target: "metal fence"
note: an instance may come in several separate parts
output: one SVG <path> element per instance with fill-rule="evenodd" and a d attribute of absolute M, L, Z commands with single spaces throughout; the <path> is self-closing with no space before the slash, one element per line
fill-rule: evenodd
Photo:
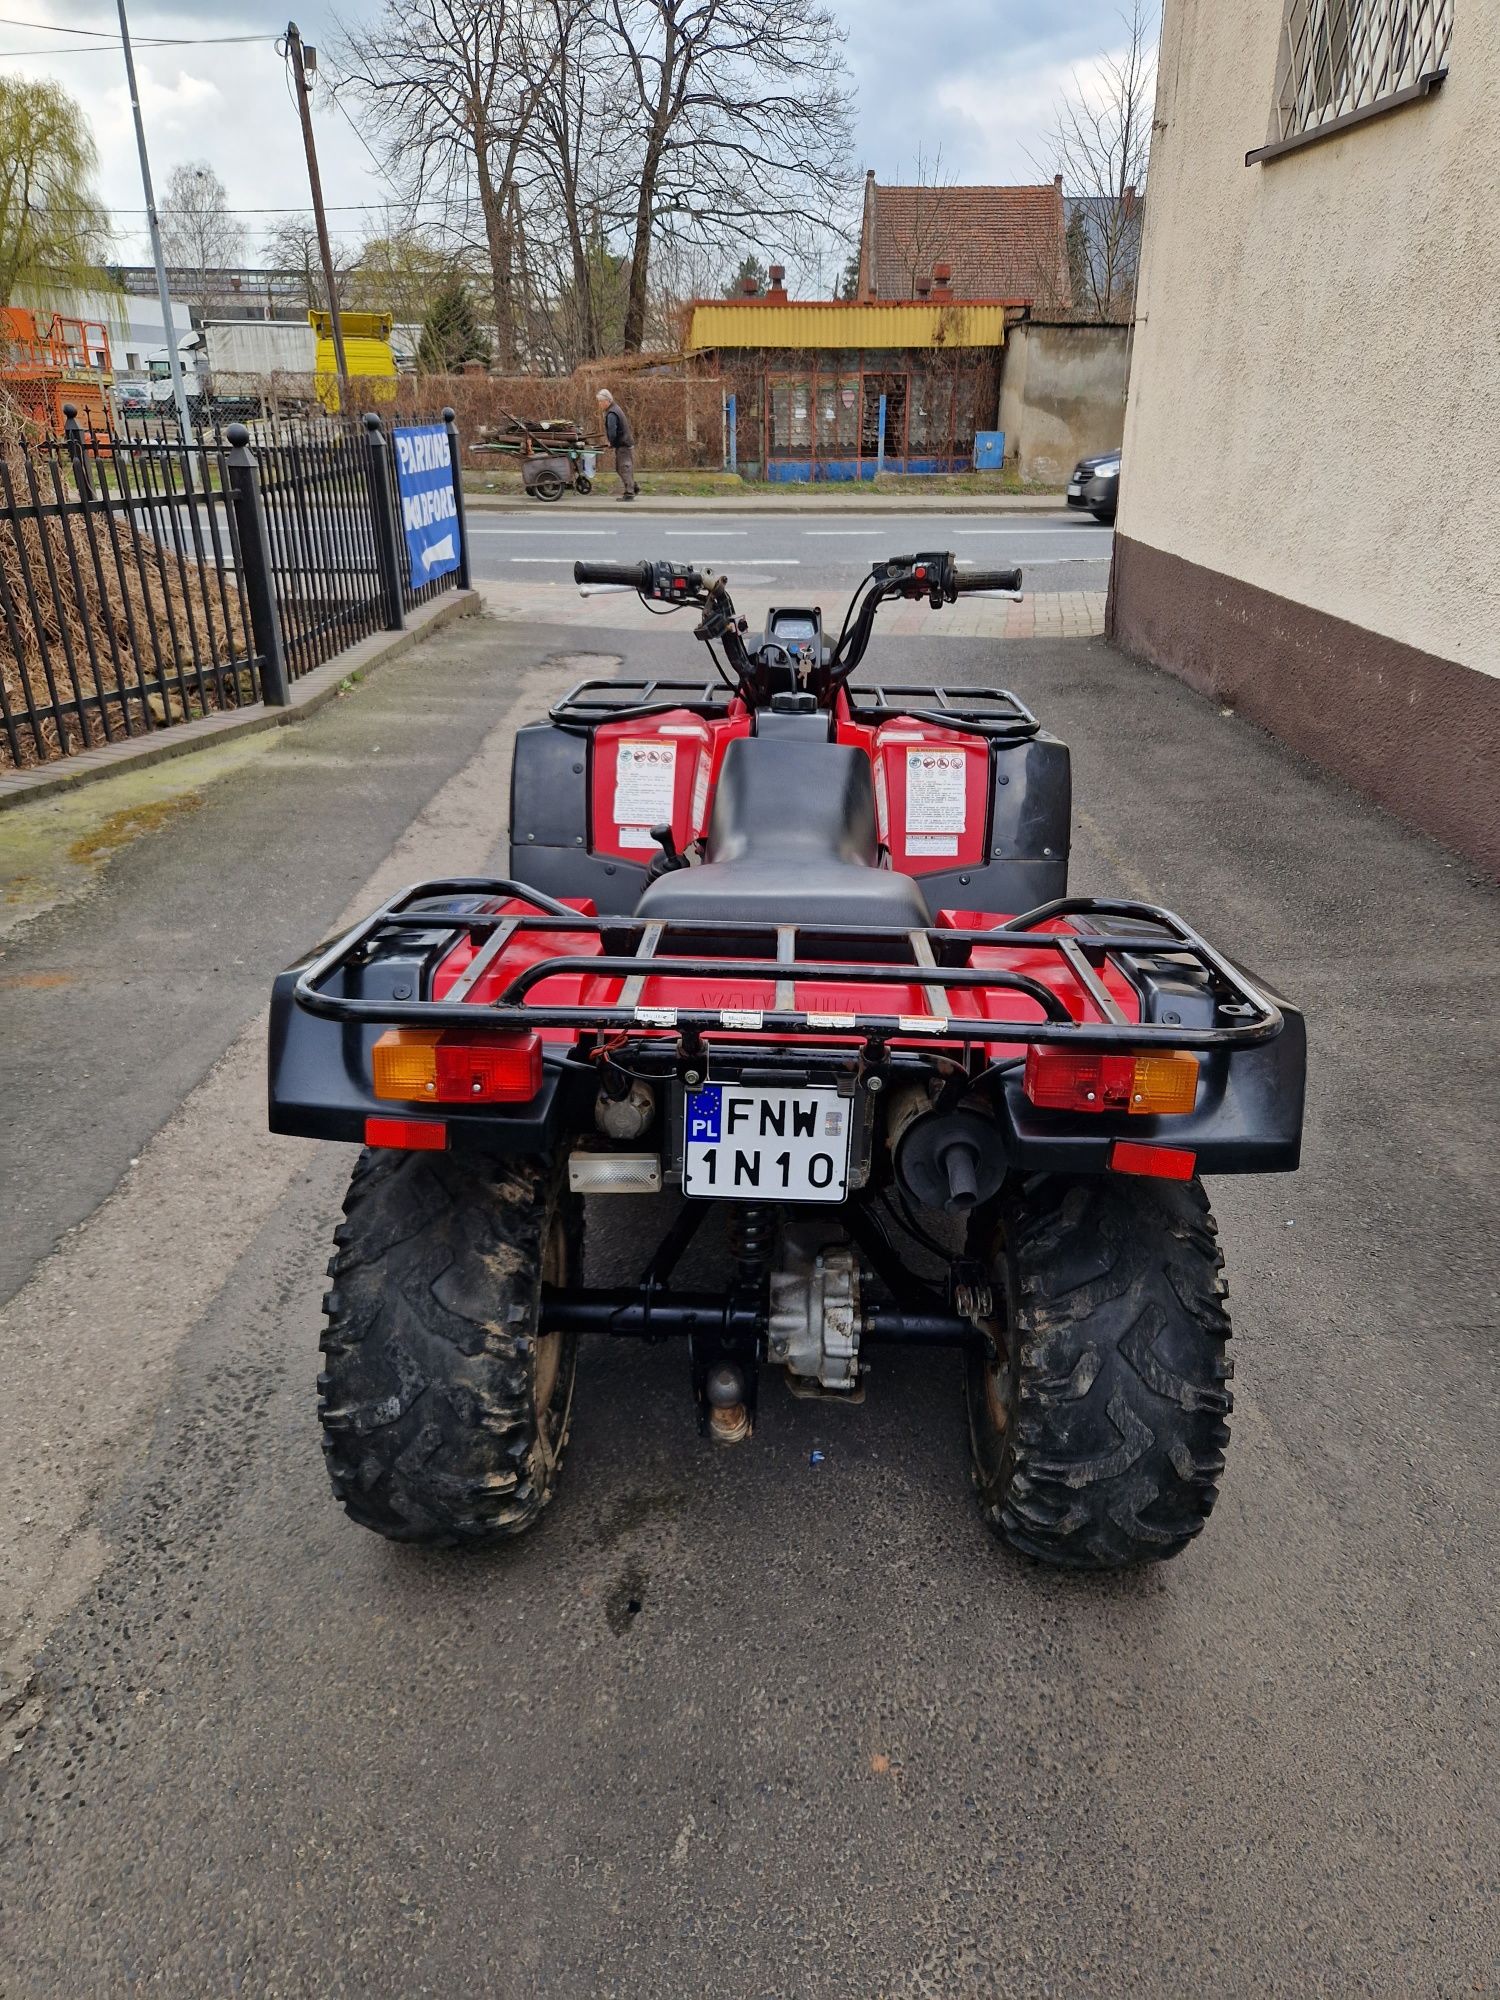
<path fill-rule="evenodd" d="M 0 444 L 0 765 L 31 765 L 256 701 L 285 705 L 293 681 L 372 633 L 402 627 L 410 610 L 469 579 L 452 411 L 444 413 L 455 472 L 460 568 L 414 588 L 402 543 L 400 495 L 389 440 L 378 417 L 316 420 L 254 445 L 242 424 L 188 446 L 166 426 L 145 434 L 84 429 L 71 411 L 63 437 Z"/>

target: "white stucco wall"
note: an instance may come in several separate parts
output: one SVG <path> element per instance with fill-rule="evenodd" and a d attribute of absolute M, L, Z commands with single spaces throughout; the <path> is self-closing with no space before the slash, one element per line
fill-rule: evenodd
<path fill-rule="evenodd" d="M 1428 99 L 1265 165 L 1244 166 L 1245 153 L 1267 142 L 1284 0 L 1165 0 L 1160 76 L 1118 529 L 1125 536 L 1457 662 L 1500 674 L 1500 0 L 1458 0 L 1448 82 Z"/>

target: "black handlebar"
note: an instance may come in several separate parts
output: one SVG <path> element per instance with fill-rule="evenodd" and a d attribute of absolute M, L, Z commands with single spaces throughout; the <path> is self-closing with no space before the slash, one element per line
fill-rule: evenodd
<path fill-rule="evenodd" d="M 589 584 L 619 585 L 639 591 L 650 591 L 655 571 L 651 562 L 620 563 L 575 561 L 573 568 L 574 580 L 578 585 Z"/>
<path fill-rule="evenodd" d="M 952 586 L 957 593 L 988 591 L 1012 592 L 1021 589 L 1024 571 L 1018 566 L 1000 570 L 955 572 L 951 579 Z"/>

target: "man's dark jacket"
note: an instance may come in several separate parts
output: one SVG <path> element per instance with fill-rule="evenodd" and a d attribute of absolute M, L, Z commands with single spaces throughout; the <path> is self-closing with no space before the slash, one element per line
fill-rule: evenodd
<path fill-rule="evenodd" d="M 626 414 L 618 404 L 613 402 L 606 407 L 604 422 L 606 438 L 609 445 L 617 450 L 633 448 L 635 440 Z"/>

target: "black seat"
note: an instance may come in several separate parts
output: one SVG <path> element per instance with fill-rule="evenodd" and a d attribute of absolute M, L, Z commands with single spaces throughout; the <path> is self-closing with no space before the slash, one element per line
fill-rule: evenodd
<path fill-rule="evenodd" d="M 636 905 L 636 915 L 656 919 L 695 919 L 926 928 L 930 920 L 920 891 L 911 879 L 881 866 L 870 760 L 857 748 L 829 743 L 820 731 L 818 737 L 799 741 L 789 735 L 738 738 L 729 745 L 721 768 L 703 864 L 668 872 L 647 885 Z"/>

